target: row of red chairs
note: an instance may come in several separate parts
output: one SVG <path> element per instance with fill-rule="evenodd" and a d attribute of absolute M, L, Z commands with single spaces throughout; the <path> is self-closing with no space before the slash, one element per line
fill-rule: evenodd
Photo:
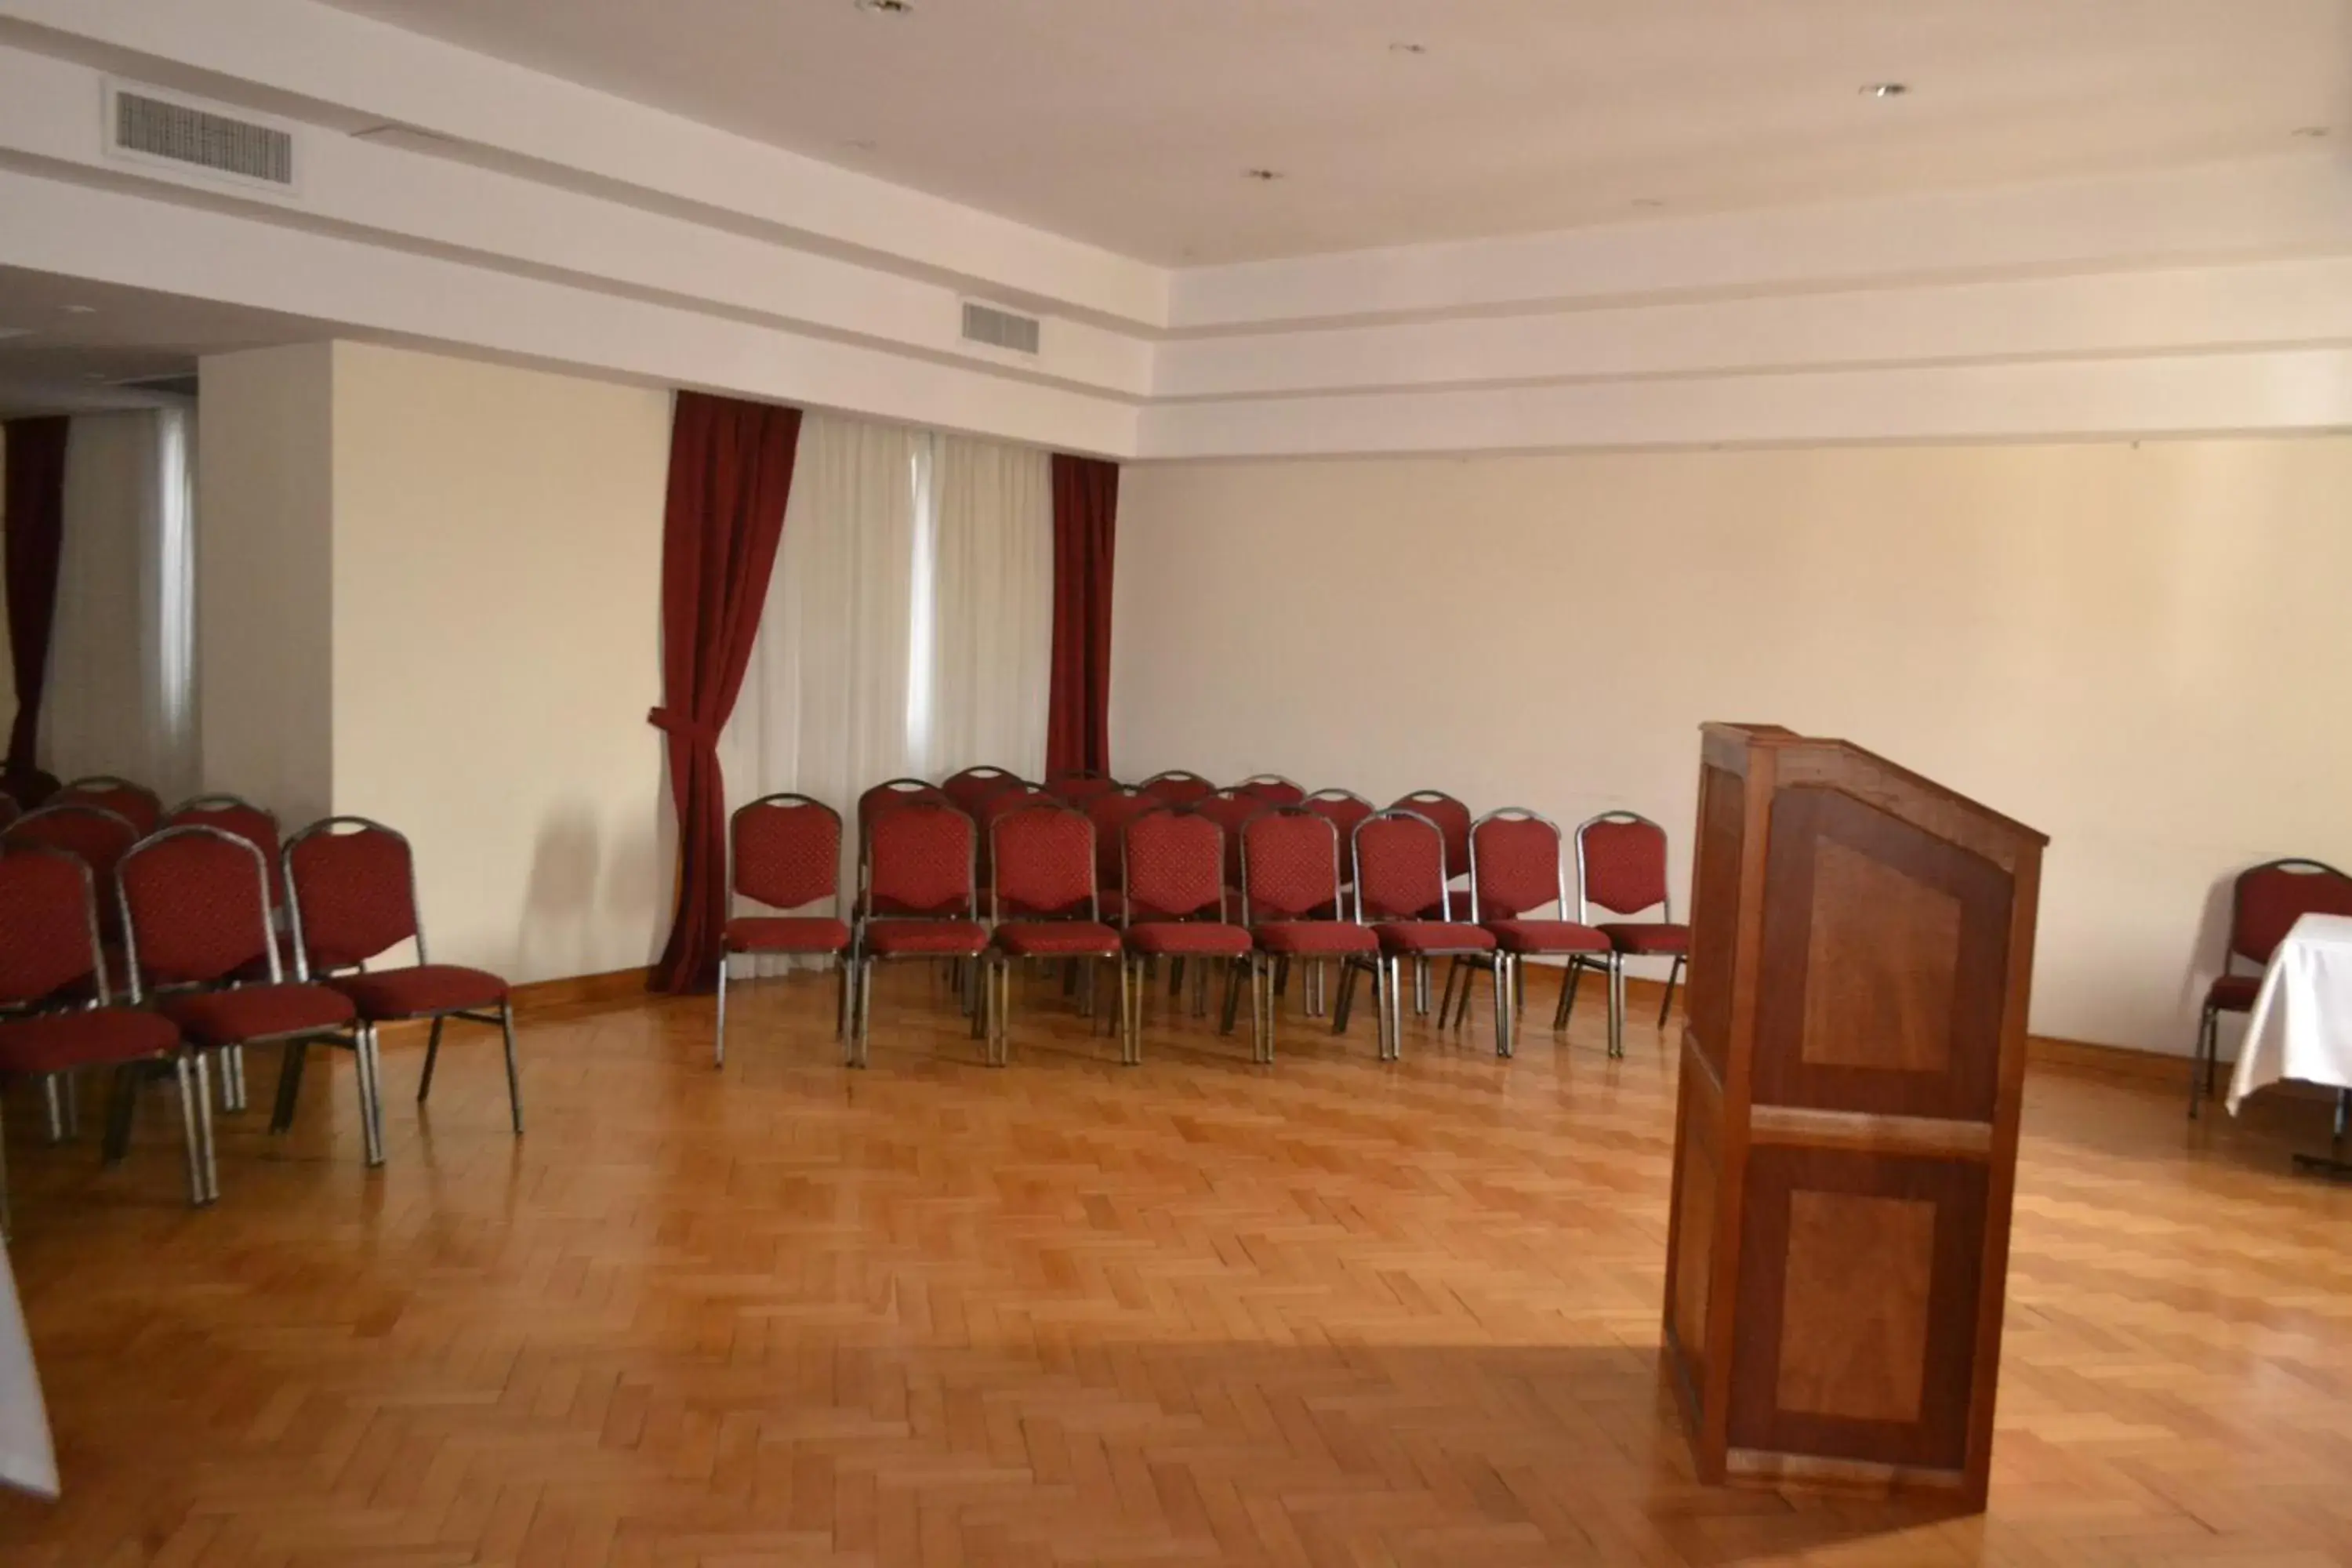
<path fill-rule="evenodd" d="M 1270 774 L 1223 791 L 1195 774 L 1161 774 L 1132 787 L 1091 775 L 1065 775 L 1039 787 L 998 769 L 971 769 L 943 783 L 892 779 L 860 796 L 855 899 L 845 910 L 838 871 L 844 824 L 833 808 L 803 795 L 771 795 L 740 808 L 731 818 L 729 884 L 733 896 L 784 912 L 832 902 L 832 912 L 751 914 L 728 921 L 719 973 L 715 1056 L 724 1065 L 727 989 L 736 957 L 788 954 L 838 962 L 838 1027 L 852 1066 L 866 1061 L 872 965 L 910 958 L 971 963 L 980 982 L 971 1009 L 992 1064 L 1004 1061 L 1013 959 L 1120 960 L 1122 1059 L 1139 1060 L 1143 965 L 1193 961 L 1228 964 L 1225 1027 L 1232 1028 L 1242 978 L 1251 980 L 1257 1059 L 1271 1059 L 1274 997 L 1293 959 L 1308 963 L 1308 1012 L 1321 1011 L 1321 966 L 1342 965 L 1334 1030 L 1344 1031 L 1356 978 L 1372 975 L 1383 1058 L 1396 1055 L 1409 978 L 1415 1012 L 1428 1013 L 1432 961 L 1453 960 L 1439 1013 L 1465 1021 L 1476 970 L 1495 977 L 1496 1051 L 1510 1055 L 1526 958 L 1561 958 L 1570 965 L 1553 1025 L 1565 1027 L 1583 969 L 1601 969 L 1610 981 L 1610 1052 L 1622 1055 L 1623 960 L 1642 954 L 1672 958 L 1663 1023 L 1687 952 L 1688 929 L 1671 921 L 1664 830 L 1633 813 L 1604 813 L 1576 830 L 1576 918 L 1571 918 L 1561 829 L 1539 814 L 1511 807 L 1478 817 L 1442 791 L 1416 791 L 1385 810 L 1344 789 L 1313 792 Z M 1591 923 L 1595 907 L 1620 920 Z"/>
<path fill-rule="evenodd" d="M 432 1029 L 418 1100 L 428 1095 L 444 1023 L 454 1016 L 501 1028 L 515 1131 L 523 1126 L 508 983 L 485 970 L 430 963 L 417 911 L 411 847 L 398 832 L 363 817 L 331 816 L 284 840 L 270 812 L 231 795 L 203 796 L 141 820 L 67 789 L 49 805 L 17 818 L 0 832 L 0 1072 L 40 1080 L 48 1098 L 53 1138 L 71 1133 L 75 1074 L 91 1068 L 115 1070 L 105 1155 L 123 1157 L 132 1094 L 142 1079 L 170 1075 L 179 1085 L 193 1204 L 218 1198 L 210 1079 L 217 1061 L 225 1110 L 245 1108 L 244 1047 L 263 1043 L 287 1047 L 271 1131 L 290 1127 L 308 1046 L 329 1043 L 355 1051 L 366 1163 L 384 1159 L 377 1027 L 392 1021 L 431 1020 Z M 414 963 L 368 968 L 398 946 L 414 942 Z M 5 1220 L 5 1162 L 0 1162 L 0 1224 Z"/>

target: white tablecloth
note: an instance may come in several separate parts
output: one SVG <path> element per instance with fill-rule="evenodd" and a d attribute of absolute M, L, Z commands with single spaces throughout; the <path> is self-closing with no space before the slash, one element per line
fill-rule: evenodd
<path fill-rule="evenodd" d="M 46 1496 L 57 1495 L 58 1479 L 48 1426 L 27 1335 L 5 1246 L 0 1244 L 0 1482 Z"/>
<path fill-rule="evenodd" d="M 2271 959 L 2252 1012 L 2229 1091 L 2228 1107 L 2234 1115 L 2249 1093 L 2284 1078 L 2337 1088 L 2352 1088 L 2352 917 L 2309 913 L 2302 916 Z"/>

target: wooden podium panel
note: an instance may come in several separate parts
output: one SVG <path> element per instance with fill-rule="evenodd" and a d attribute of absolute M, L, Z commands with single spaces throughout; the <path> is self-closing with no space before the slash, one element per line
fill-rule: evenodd
<path fill-rule="evenodd" d="M 1989 1468 L 2042 835 L 1844 742 L 1807 739 L 1773 725 L 1706 725 L 1703 731 L 1689 987 L 1683 1042 L 1664 1309 L 1664 1352 L 1688 1424 L 1701 1479 L 1945 1491 L 1981 1508 Z"/>

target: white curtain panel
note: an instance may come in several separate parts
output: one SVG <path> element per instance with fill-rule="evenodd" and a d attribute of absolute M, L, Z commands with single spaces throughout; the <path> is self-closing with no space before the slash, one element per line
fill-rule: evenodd
<path fill-rule="evenodd" d="M 96 773 L 121 775 L 154 789 L 168 805 L 195 791 L 199 775 L 194 659 L 193 415 L 174 409 L 76 416 L 68 435 L 58 596 L 37 747 L 41 764 L 64 780 Z"/>
<path fill-rule="evenodd" d="M 856 801 L 865 790 L 893 776 L 939 777 L 985 762 L 1034 775 L 1043 768 L 1050 660 L 1053 564 L 1050 457 L 1041 452 L 813 413 L 803 418 L 782 543 L 744 684 L 719 747 L 731 808 L 780 790 L 814 795 L 844 815 L 843 888 L 855 889 Z"/>
<path fill-rule="evenodd" d="M 1045 758 L 1053 610 L 1053 523 L 1050 457 L 1045 452 L 964 437 L 940 436 L 932 462 L 931 580 L 929 659 L 918 661 L 915 710 L 922 742 L 920 773 L 937 779 L 973 765 L 1003 766 L 1034 781 L 1042 775 Z"/>

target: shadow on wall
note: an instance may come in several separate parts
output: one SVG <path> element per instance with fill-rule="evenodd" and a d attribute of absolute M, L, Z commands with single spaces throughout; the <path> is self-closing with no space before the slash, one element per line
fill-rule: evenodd
<path fill-rule="evenodd" d="M 558 803 L 541 826 L 537 837 L 516 946 L 518 973 L 535 978 L 580 973 L 582 959 L 594 948 L 596 900 L 602 850 L 600 826 L 593 808 L 581 802 Z"/>

